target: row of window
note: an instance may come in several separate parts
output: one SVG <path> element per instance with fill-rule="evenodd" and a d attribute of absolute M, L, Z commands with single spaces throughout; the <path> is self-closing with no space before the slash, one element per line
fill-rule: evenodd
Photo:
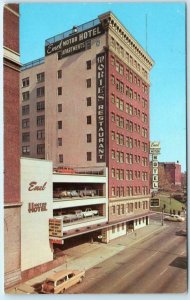
<path fill-rule="evenodd" d="M 44 82 L 45 80 L 45 73 L 43 72 L 36 74 L 36 82 L 39 83 Z M 30 85 L 30 81 L 29 77 L 25 77 L 27 78 L 23 78 L 22 81 L 22 87 L 28 87 Z"/>
<path fill-rule="evenodd" d="M 111 102 L 116 105 L 116 106 L 119 110 L 124 111 L 124 100 L 119 98 L 120 97 L 115 97 L 115 96 L 112 92 L 111 97 Z M 140 101 L 140 94 L 139 94 L 135 92 L 134 91 L 134 95 L 132 90 L 131 90 L 132 95 L 134 100 L 138 100 L 139 103 Z M 146 109 L 148 108 L 148 101 L 146 99 L 142 98 L 142 106 L 145 110 Z M 135 109 L 131 104 L 131 111 L 132 109 L 136 110 Z M 127 111 L 127 103 L 126 105 L 126 113 Z M 136 114 L 137 116 L 137 113 L 135 114 L 135 112 L 134 110 L 134 112 L 135 116 Z M 133 115 L 133 114 L 132 112 L 131 115 Z"/>
<path fill-rule="evenodd" d="M 133 108 L 133 106 L 127 103 L 126 106 L 126 113 L 131 116 L 138 116 L 136 117 L 140 118 L 140 110 L 136 108 Z M 119 116 L 120 115 L 116 115 L 113 111 L 111 114 L 112 123 L 113 122 L 117 121 L 116 122 L 117 126 L 123 128 L 124 128 L 124 118 Z M 146 113 L 142 112 L 142 122 L 146 124 L 148 123 L 148 117 Z"/>
<path fill-rule="evenodd" d="M 140 157 L 140 155 L 135 154 L 135 155 L 128 153 L 126 153 L 126 162 L 131 161 L 131 159 L 132 159 L 134 163 L 140 164 L 142 159 L 142 166 L 148 166 L 148 158 L 146 157 Z M 120 151 L 116 151 L 112 149 L 111 155 L 113 160 L 116 159 L 116 162 L 123 163 L 124 161 L 124 154 L 125 156 L 124 152 Z"/>
<path fill-rule="evenodd" d="M 136 74 L 133 74 L 133 72 L 127 68 L 126 69 L 126 78 L 129 82 L 133 83 L 133 82 L 139 86 L 140 86 L 140 80 Z M 111 56 L 111 62 L 112 66 L 115 66 L 116 71 L 121 75 L 123 76 L 124 74 L 124 66 L 117 60 L 116 60 L 114 56 Z M 147 79 L 148 78 L 148 74 L 146 70 L 143 67 L 142 69 L 142 73 L 143 77 Z M 132 57 L 130 57 L 131 59 L 131 63 L 132 61 Z M 137 65 L 135 64 L 138 62 L 134 61 L 137 62 L 133 65 Z"/>
<path fill-rule="evenodd" d="M 127 186 L 126 188 L 123 186 L 119 186 L 115 187 L 113 185 L 111 191 L 112 197 L 123 197 L 128 196 L 143 195 L 147 195 L 149 194 L 149 190 L 148 186 L 142 186 L 142 188 L 139 186 Z"/>
<path fill-rule="evenodd" d="M 36 148 L 37 154 L 44 154 L 45 152 L 45 144 L 37 144 L 37 150 Z M 30 155 L 30 147 L 28 144 L 27 146 L 23 146 L 22 149 L 22 154 L 25 155 Z"/>
<path fill-rule="evenodd" d="M 111 45 L 123 59 L 125 59 L 127 63 L 128 63 L 132 66 L 138 71 L 141 72 L 142 76 L 147 79 L 148 79 L 148 74 L 146 70 L 142 67 L 141 67 L 140 63 L 138 63 L 136 59 L 131 56 L 126 50 L 125 52 L 123 48 L 112 36 L 111 38 Z"/>
<path fill-rule="evenodd" d="M 37 130 L 36 136 L 37 138 L 37 140 L 44 140 L 45 138 L 45 130 Z M 29 142 L 30 140 L 30 132 L 24 132 L 26 133 L 22 133 L 22 142 Z"/>
<path fill-rule="evenodd" d="M 41 116 L 37 116 L 36 121 L 36 125 L 39 126 L 44 126 L 45 124 L 45 116 L 43 115 Z M 22 122 L 22 128 L 29 128 L 30 126 L 30 120 L 28 117 L 27 119 L 23 119 Z"/>
<path fill-rule="evenodd" d="M 126 179 L 127 180 L 142 179 L 142 181 L 147 181 L 148 179 L 148 172 L 143 172 L 141 173 L 140 171 L 126 170 L 126 171 L 123 169 L 118 169 L 112 168 L 112 178 L 116 178 L 116 180 L 122 180 Z M 126 173 L 125 179 L 124 177 L 124 173 Z"/>
<path fill-rule="evenodd" d="M 119 215 L 132 212 L 133 212 L 135 208 L 135 210 L 140 209 L 148 209 L 149 204 L 148 201 L 144 201 L 140 202 L 141 201 L 134 201 L 136 202 L 123 204 L 112 205 L 111 209 L 111 213 L 114 215 L 115 214 Z"/>
<path fill-rule="evenodd" d="M 36 97 L 41 97 L 45 96 L 45 87 L 40 87 L 36 89 Z M 22 101 L 26 101 L 30 99 L 30 92 L 28 91 L 24 92 L 22 94 Z"/>
<path fill-rule="evenodd" d="M 120 80 L 116 78 L 115 77 L 112 73 L 111 78 L 111 83 L 114 85 L 116 85 L 116 90 L 117 90 L 122 93 L 124 93 L 124 83 Z M 139 96 L 139 94 L 132 89 L 132 88 L 127 85 L 126 86 L 126 90 L 125 92 L 126 96 L 130 98 L 131 99 L 137 100 L 137 98 L 139 102 L 140 101 Z M 148 86 L 143 83 L 142 85 L 142 89 L 143 93 L 147 94 L 148 96 L 149 92 Z"/>

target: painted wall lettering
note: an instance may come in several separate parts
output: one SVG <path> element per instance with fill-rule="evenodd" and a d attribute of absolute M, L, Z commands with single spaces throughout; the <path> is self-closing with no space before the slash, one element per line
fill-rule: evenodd
<path fill-rule="evenodd" d="M 105 32 L 101 24 L 99 24 L 90 29 L 74 34 L 73 34 L 66 38 L 50 44 L 45 47 L 45 54 L 46 56 L 59 52 L 59 59 L 63 58 L 64 57 L 86 49 L 85 45 L 85 41 L 89 40 L 104 33 Z"/>
<path fill-rule="evenodd" d="M 97 81 L 96 88 L 97 118 L 97 162 L 105 162 L 105 115 L 106 107 L 105 109 L 106 94 L 105 73 L 106 65 L 106 61 L 105 63 L 106 58 L 105 53 L 101 53 L 96 56 L 96 83 Z"/>
<path fill-rule="evenodd" d="M 46 211 L 47 211 L 47 203 L 35 203 L 31 202 L 33 203 L 28 203 L 28 212 L 31 213 Z"/>
<path fill-rule="evenodd" d="M 43 185 L 38 185 L 37 182 L 33 181 L 29 183 L 28 191 L 41 191 L 45 190 L 47 183 L 46 181 Z"/>

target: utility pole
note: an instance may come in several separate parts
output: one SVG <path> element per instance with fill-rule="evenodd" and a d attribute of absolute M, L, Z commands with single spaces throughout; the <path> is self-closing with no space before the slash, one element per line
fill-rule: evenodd
<path fill-rule="evenodd" d="M 164 206 L 162 209 L 161 221 L 161 225 L 164 226 Z"/>

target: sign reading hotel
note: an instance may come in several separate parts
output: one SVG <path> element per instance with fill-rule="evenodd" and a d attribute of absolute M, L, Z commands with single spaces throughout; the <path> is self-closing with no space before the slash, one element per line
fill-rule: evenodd
<path fill-rule="evenodd" d="M 161 142 L 153 141 L 155 142 L 150 142 L 150 154 L 160 154 L 160 148 L 161 150 L 160 143 Z"/>
<path fill-rule="evenodd" d="M 97 107 L 96 106 L 97 114 L 97 162 L 105 162 L 105 150 L 106 146 L 105 139 L 105 121 L 106 109 L 105 105 L 106 95 L 105 74 L 106 70 L 106 61 L 105 63 L 106 58 L 105 53 L 101 53 L 96 55 L 96 83 L 97 81 L 96 88 L 96 97 L 97 99 L 96 103 Z"/>
<path fill-rule="evenodd" d="M 45 54 L 46 56 L 59 52 L 58 59 L 60 59 L 69 55 L 71 55 L 84 50 L 89 47 L 88 46 L 87 41 L 100 35 L 104 33 L 104 30 L 101 24 L 98 24 L 98 25 L 78 33 L 72 34 L 68 37 L 58 41 L 50 44 L 45 47 Z"/>

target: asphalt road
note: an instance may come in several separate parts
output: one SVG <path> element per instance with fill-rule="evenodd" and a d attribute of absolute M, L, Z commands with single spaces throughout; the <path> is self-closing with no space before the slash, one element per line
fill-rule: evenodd
<path fill-rule="evenodd" d="M 87 271 L 84 282 L 67 290 L 67 294 L 87 294 L 99 294 L 128 293 L 134 294 L 145 293 L 183 293 L 187 291 L 187 272 L 186 243 L 187 241 L 186 236 L 182 236 L 179 232 L 185 228 L 185 223 L 175 223 L 167 222 L 168 227 L 164 230 L 155 234 L 155 235 L 138 242 L 138 236 L 137 239 L 137 243 L 98 265 Z"/>

